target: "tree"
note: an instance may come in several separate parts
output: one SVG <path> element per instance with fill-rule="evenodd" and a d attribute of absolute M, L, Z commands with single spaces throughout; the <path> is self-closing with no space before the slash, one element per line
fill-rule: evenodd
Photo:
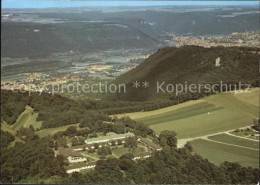
<path fill-rule="evenodd" d="M 95 149 L 98 149 L 99 148 L 99 144 L 95 143 L 94 145 Z"/>
<path fill-rule="evenodd" d="M 79 135 L 78 140 L 79 145 L 81 145 L 85 144 L 85 138 L 81 136 L 80 137 Z"/>
<path fill-rule="evenodd" d="M 104 146 L 98 149 L 98 154 L 101 155 L 107 156 L 106 155 L 112 154 L 112 151 L 110 147 L 108 146 Z"/>
<path fill-rule="evenodd" d="M 75 137 L 74 136 L 71 140 L 71 142 L 72 146 L 76 146 L 79 145 L 78 139 Z"/>
<path fill-rule="evenodd" d="M 259 118 L 257 119 L 253 119 L 253 122 L 254 126 L 253 127 L 257 130 L 259 131 L 260 129 L 260 119 Z"/>
<path fill-rule="evenodd" d="M 135 137 L 127 137 L 125 140 L 125 142 L 124 147 L 130 148 L 128 149 L 132 151 L 137 147 L 137 141 Z"/>
<path fill-rule="evenodd" d="M 76 133 L 77 131 L 76 127 L 75 126 L 71 126 L 67 128 L 65 132 L 67 136 L 69 136 Z"/>
<path fill-rule="evenodd" d="M 177 146 L 177 142 L 176 133 L 174 131 L 164 130 L 166 131 L 162 131 L 159 136 L 160 145 L 163 147 L 166 146 L 175 147 Z"/>
<path fill-rule="evenodd" d="M 54 149 L 57 150 L 58 148 L 58 142 L 56 140 L 54 143 Z"/>
<path fill-rule="evenodd" d="M 132 160 L 134 157 L 133 153 L 127 153 L 125 154 L 120 157 L 120 161 L 119 165 L 122 171 L 123 170 L 127 170 L 131 168 L 135 162 Z"/>
<path fill-rule="evenodd" d="M 59 138 L 57 141 L 59 147 L 63 147 L 67 148 L 68 147 L 67 142 L 65 137 L 61 137 L 63 138 Z"/>

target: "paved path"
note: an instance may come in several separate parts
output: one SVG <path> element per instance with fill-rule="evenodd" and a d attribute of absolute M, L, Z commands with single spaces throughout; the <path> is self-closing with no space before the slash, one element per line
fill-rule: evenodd
<path fill-rule="evenodd" d="M 233 131 L 237 129 L 233 129 L 231 130 L 230 130 L 219 132 L 216 133 L 203 136 L 196 137 L 192 138 L 180 139 L 178 139 L 177 147 L 180 148 L 184 147 L 187 142 L 192 141 L 198 139 L 203 139 L 213 141 L 213 140 L 208 139 L 208 137 L 217 135 L 222 134 L 227 134 L 232 136 L 236 136 L 235 135 L 228 133 Z M 258 142 L 258 141 L 248 138 L 237 136 L 240 138 L 251 140 Z M 250 126 L 245 126 L 247 127 L 242 127 L 238 129 L 243 129 L 250 128 Z M 223 143 L 221 144 L 225 144 L 227 143 Z M 231 145 L 230 143 L 229 145 Z M 236 146 L 238 146 L 237 144 Z"/>

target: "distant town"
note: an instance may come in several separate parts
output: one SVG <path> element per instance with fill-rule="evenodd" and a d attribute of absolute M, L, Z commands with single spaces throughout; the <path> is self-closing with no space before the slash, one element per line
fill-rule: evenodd
<path fill-rule="evenodd" d="M 173 39 L 171 40 L 167 40 L 166 42 L 170 45 L 174 45 L 178 47 L 189 45 L 201 46 L 207 48 L 220 46 L 227 47 L 237 46 L 240 47 L 260 47 L 259 45 L 260 39 L 260 31 L 250 31 L 246 32 L 240 33 L 235 32 L 230 35 L 214 36 L 201 36 L 197 37 L 191 36 L 178 36 L 172 33 L 168 33 L 168 35 Z"/>

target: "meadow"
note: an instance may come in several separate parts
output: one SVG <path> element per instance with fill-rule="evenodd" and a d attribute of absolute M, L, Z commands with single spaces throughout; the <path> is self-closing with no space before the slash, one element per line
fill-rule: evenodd
<path fill-rule="evenodd" d="M 198 137 L 225 131 L 240 127 L 251 125 L 252 119 L 244 114 L 239 113 L 228 109 L 221 109 L 209 113 L 205 113 L 197 115 L 190 116 L 186 118 L 171 121 L 163 122 L 159 124 L 149 125 L 157 134 L 164 130 L 174 130 L 177 134 L 177 138 L 181 139 L 188 138 Z"/>
<path fill-rule="evenodd" d="M 177 138 L 181 139 L 186 138 L 198 137 L 234 129 L 251 125 L 253 124 L 253 119 L 259 117 L 259 106 L 254 102 L 259 100 L 259 88 L 254 88 L 248 93 L 236 93 L 232 92 L 215 94 L 198 100 L 189 101 L 181 104 L 153 111 L 145 112 L 140 112 L 120 114 L 116 115 L 117 117 L 128 116 L 133 119 L 144 123 L 150 126 L 155 131 L 157 135 L 164 130 L 174 130 L 177 134 Z"/>
<path fill-rule="evenodd" d="M 38 113 L 34 112 L 34 111 L 31 107 L 27 106 L 26 105 L 25 111 L 21 113 L 17 120 L 16 121 L 12 126 L 10 126 L 11 129 L 16 131 L 18 130 L 22 127 L 28 128 L 31 125 L 36 129 L 41 127 L 42 121 L 37 121 Z"/>
<path fill-rule="evenodd" d="M 67 128 L 71 126 L 76 126 L 77 129 L 79 129 L 79 123 L 75 124 L 72 124 L 59 127 L 54 128 L 50 128 L 37 131 L 36 134 L 38 134 L 40 138 L 50 135 L 54 135 L 56 133 L 60 131 L 66 131 Z"/>

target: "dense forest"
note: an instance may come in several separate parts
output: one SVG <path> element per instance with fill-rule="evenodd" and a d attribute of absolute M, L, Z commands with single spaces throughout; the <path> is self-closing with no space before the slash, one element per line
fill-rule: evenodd
<path fill-rule="evenodd" d="M 38 120 L 43 121 L 42 128 L 57 127 L 75 123 L 80 123 L 80 127 L 86 127 L 91 125 L 99 120 L 107 121 L 111 121 L 111 118 L 107 115 L 111 114 L 140 111 L 147 111 L 161 108 L 176 104 L 179 102 L 175 100 L 159 101 L 152 101 L 144 103 L 138 102 L 110 102 L 106 101 L 86 100 L 75 100 L 71 99 L 58 95 L 53 96 L 47 93 L 44 93 L 40 95 L 37 93 L 32 93 L 29 97 L 28 93 L 17 93 L 10 91 L 2 90 L 1 95 L 2 100 L 1 109 L 1 119 L 5 121 L 9 124 L 14 124 L 18 117 L 25 109 L 26 105 L 27 105 L 33 108 L 35 112 L 39 112 Z"/>
<path fill-rule="evenodd" d="M 259 85 L 259 48 L 235 47 L 231 47 L 227 48 L 223 47 L 217 47 L 205 48 L 197 46 L 184 46 L 179 48 L 169 47 L 160 49 L 134 69 L 120 76 L 114 81 L 111 83 L 120 84 L 126 84 L 127 93 L 112 93 L 107 95 L 104 99 L 116 101 L 139 101 L 143 102 L 158 99 L 176 100 L 180 99 L 182 101 L 186 99 L 190 100 L 221 91 L 221 82 L 229 86 L 223 86 L 223 90 L 233 90 L 235 86 L 239 87 L 239 81 L 242 84 L 251 84 L 252 87 Z M 168 83 L 174 85 L 179 84 L 186 85 L 194 84 L 198 87 L 199 85 L 208 84 L 208 87 L 214 88 L 215 92 L 212 91 L 208 92 L 206 87 L 202 87 L 200 91 L 196 88 L 196 93 L 190 93 L 184 92 L 176 95 L 177 88 L 165 92 L 157 91 L 158 87 L 157 83 L 161 84 L 165 82 L 161 87 L 165 90 Z M 132 83 L 137 81 L 141 83 L 146 81 L 149 82 L 149 88 L 134 88 Z M 219 66 L 216 66 L 216 60 L 219 59 Z M 220 86 L 212 86 L 217 83 Z"/>
<path fill-rule="evenodd" d="M 54 145 L 53 140 L 46 138 L 41 139 L 37 138 L 30 139 L 25 144 L 18 142 L 15 143 L 14 147 L 5 148 L 1 147 L 1 183 L 14 183 L 26 178 L 30 176 L 45 177 L 50 177 L 54 175 L 58 175 L 62 176 L 66 175 L 64 167 L 64 158 L 59 155 L 55 157 L 54 152 L 52 148 Z"/>
<path fill-rule="evenodd" d="M 5 148 L 9 146 L 10 143 L 15 140 L 14 136 L 8 132 L 5 132 L 1 130 L 1 148 Z"/>

